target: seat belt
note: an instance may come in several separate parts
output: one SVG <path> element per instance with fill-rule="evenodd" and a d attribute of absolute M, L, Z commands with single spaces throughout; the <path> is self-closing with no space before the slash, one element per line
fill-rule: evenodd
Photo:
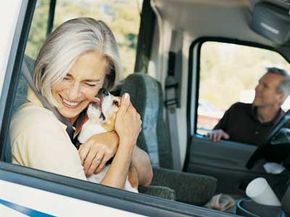
<path fill-rule="evenodd" d="M 178 83 L 174 77 L 175 59 L 175 53 L 173 52 L 169 52 L 168 71 L 167 76 L 165 82 L 165 98 L 166 116 L 168 127 L 169 127 L 171 146 L 173 165 L 173 169 L 178 170 L 180 171 L 182 168 L 181 164 L 181 160 L 179 144 L 179 140 L 177 127 L 177 123 L 176 110 L 178 102 L 176 91 L 178 87 Z"/>
<path fill-rule="evenodd" d="M 40 101 L 44 108 L 48 109 L 48 110 L 52 111 L 59 121 L 66 125 L 66 130 L 68 134 L 71 139 L 72 142 L 73 140 L 74 129 L 71 123 L 66 119 L 57 111 L 55 107 L 51 106 L 45 97 L 44 98 L 36 88 L 32 78 L 31 73 L 30 73 L 26 62 L 23 59 L 22 68 L 22 73 L 25 79 L 30 87 L 36 95 Z"/>
<path fill-rule="evenodd" d="M 177 30 L 172 30 L 170 49 L 168 59 L 168 65 L 167 76 L 165 82 L 165 104 L 167 112 L 166 111 L 167 122 L 170 132 L 173 162 L 173 168 L 180 171 L 182 170 L 180 150 L 179 142 L 179 138 L 177 126 L 177 118 L 176 111 L 178 106 L 180 106 L 179 98 L 180 94 L 180 89 L 179 83 L 181 80 L 181 73 L 182 67 L 181 63 L 182 59 L 182 51 L 181 51 L 183 40 L 183 34 Z"/>

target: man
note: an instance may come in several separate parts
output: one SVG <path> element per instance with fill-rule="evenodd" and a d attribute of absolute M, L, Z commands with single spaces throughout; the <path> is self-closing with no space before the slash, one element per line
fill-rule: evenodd
<path fill-rule="evenodd" d="M 255 145 L 258 145 L 264 142 L 268 135 L 271 129 L 279 120 L 284 115 L 284 111 L 282 111 L 281 106 L 289 94 L 290 92 L 290 75 L 284 70 L 274 67 L 272 68 L 267 68 L 267 72 L 263 75 L 255 89 L 255 97 L 252 104 L 241 103 L 239 102 L 234 104 L 227 110 L 222 118 L 214 128 L 214 130 L 207 135 L 212 141 L 217 142 L 224 138 L 233 141 Z"/>

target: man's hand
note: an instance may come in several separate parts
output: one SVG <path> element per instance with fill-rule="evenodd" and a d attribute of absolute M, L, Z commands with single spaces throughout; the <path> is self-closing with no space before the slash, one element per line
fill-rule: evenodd
<path fill-rule="evenodd" d="M 207 135 L 211 141 L 212 140 L 213 142 L 217 142 L 221 140 L 222 139 L 229 139 L 229 135 L 224 131 L 221 129 L 216 129 L 218 130 L 213 130 L 213 131 L 207 134 Z"/>
<path fill-rule="evenodd" d="M 114 132 L 106 132 L 108 133 L 97 134 L 89 138 L 88 141 L 81 145 L 79 149 L 79 153 L 84 170 L 87 177 L 93 174 L 94 173 L 96 174 L 101 171 L 104 167 L 107 161 L 111 159 L 115 154 L 117 150 L 119 139 L 116 133 Z"/>

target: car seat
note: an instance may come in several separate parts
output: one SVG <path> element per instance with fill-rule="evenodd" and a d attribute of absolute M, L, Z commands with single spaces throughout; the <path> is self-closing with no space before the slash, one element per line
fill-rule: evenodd
<path fill-rule="evenodd" d="M 14 102 L 13 110 L 13 114 L 15 113 L 19 106 L 23 104 L 25 102 L 27 94 L 28 84 L 21 72 L 21 74 L 17 85 L 17 87 L 16 96 Z M 31 58 L 27 56 L 25 56 L 23 60 L 27 67 L 30 72 L 32 73 L 34 67 L 34 63 L 35 61 Z"/>
<path fill-rule="evenodd" d="M 173 166 L 169 132 L 163 118 L 163 99 L 161 85 L 157 80 L 144 73 L 133 73 L 124 80 L 121 89 L 121 94 L 126 92 L 130 94 L 130 98 L 133 105 L 140 114 L 142 122 L 142 130 L 139 135 L 137 143 L 138 146 L 148 153 L 153 167 L 154 176 L 153 177 L 152 185 L 162 186 L 166 186 L 174 190 L 176 199 L 178 201 L 184 202 L 197 205 L 203 205 L 212 197 L 215 192 L 217 180 L 213 177 L 204 175 L 181 172 L 172 170 Z"/>

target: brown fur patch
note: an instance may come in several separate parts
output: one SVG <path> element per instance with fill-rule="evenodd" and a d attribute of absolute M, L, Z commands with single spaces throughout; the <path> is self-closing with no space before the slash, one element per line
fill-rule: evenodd
<path fill-rule="evenodd" d="M 131 164 L 129 168 L 128 176 L 128 180 L 133 188 L 137 188 L 139 184 L 138 175 L 136 168 Z"/>
<path fill-rule="evenodd" d="M 115 125 L 116 113 L 118 112 L 114 112 L 110 117 L 106 119 L 106 120 L 102 125 L 102 127 L 106 129 L 107 132 L 113 131 L 115 129 Z"/>

